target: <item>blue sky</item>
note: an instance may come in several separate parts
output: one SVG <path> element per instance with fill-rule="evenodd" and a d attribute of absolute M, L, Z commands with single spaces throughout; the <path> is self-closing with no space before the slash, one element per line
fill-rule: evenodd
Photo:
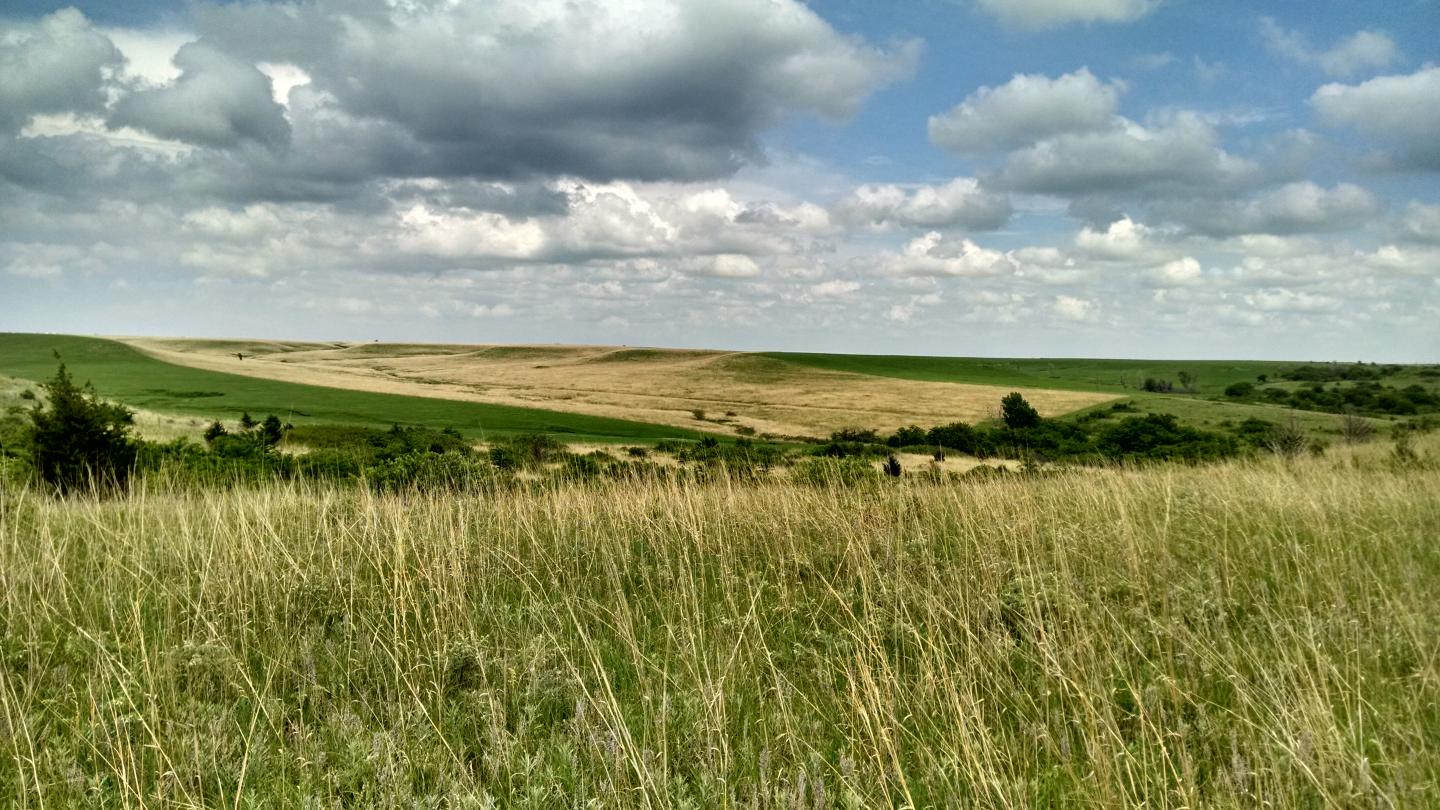
<path fill-rule="evenodd" d="M 1199 2 L 1195 0 L 705 0 L 618 0 L 609 3 L 322 0 L 288 3 L 7 2 L 0 7 L 0 293 L 7 301 L 0 328 L 104 333 L 502 342 L 523 341 L 959 354 L 1437 360 L 1440 338 L 1440 1 L 1375 2 Z"/>

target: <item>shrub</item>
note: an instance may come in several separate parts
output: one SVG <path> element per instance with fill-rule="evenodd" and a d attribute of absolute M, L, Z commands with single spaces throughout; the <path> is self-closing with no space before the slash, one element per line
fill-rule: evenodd
<path fill-rule="evenodd" d="M 981 435 L 974 427 L 962 422 L 957 422 L 948 425 L 934 427 L 926 434 L 926 443 L 978 456 L 986 449 Z"/>
<path fill-rule="evenodd" d="M 54 378 L 42 386 L 47 393 L 48 407 L 37 405 L 31 412 L 31 446 L 35 470 L 42 480 L 62 493 L 78 490 L 121 488 L 125 485 L 135 461 L 138 446 L 131 436 L 133 413 L 122 406 L 103 401 L 88 383 L 82 387 L 75 384 L 65 366 L 61 364 Z"/>
<path fill-rule="evenodd" d="M 1028 403 L 1020 393 L 1012 392 L 1001 399 L 1002 419 L 1006 427 L 1013 429 L 1021 429 L 1034 427 L 1040 424 L 1041 418 L 1037 411 Z"/>
<path fill-rule="evenodd" d="M 1141 417 L 1129 417 L 1105 428 L 1096 439 L 1096 449 L 1108 456 L 1156 459 L 1211 460 L 1233 455 L 1239 450 L 1235 439 L 1227 435 L 1180 426 L 1175 416 L 1168 414 L 1149 414 Z"/>
<path fill-rule="evenodd" d="M 203 438 L 207 445 L 212 443 L 221 436 L 225 436 L 228 432 L 220 421 L 216 420 L 207 427 L 203 434 Z"/>
<path fill-rule="evenodd" d="M 507 439 L 491 448 L 491 458 L 495 459 L 495 447 L 504 447 L 517 462 L 519 466 L 534 467 L 563 459 L 567 453 L 565 445 L 548 434 L 524 434 Z"/>
<path fill-rule="evenodd" d="M 902 473 L 901 465 L 896 456 L 892 454 L 887 457 L 882 467 L 883 472 L 888 476 L 893 477 L 899 477 Z"/>
<path fill-rule="evenodd" d="M 813 486 L 836 487 L 854 486 L 863 482 L 877 480 L 879 475 L 870 462 L 852 458 L 811 458 L 800 461 L 792 470 L 792 478 L 799 482 Z"/>
<path fill-rule="evenodd" d="M 1253 383 L 1243 381 L 1234 383 L 1225 388 L 1224 392 L 1225 396 L 1232 398 L 1245 398 L 1250 396 L 1254 393 L 1255 387 Z"/>
<path fill-rule="evenodd" d="M 831 442 L 838 442 L 875 443 L 879 441 L 875 430 L 852 427 L 848 427 L 832 432 L 830 438 Z"/>
<path fill-rule="evenodd" d="M 677 455 L 683 452 L 690 444 L 690 443 L 672 439 L 664 439 L 655 443 L 654 448 L 656 452 L 672 455 Z"/>
<path fill-rule="evenodd" d="M 1348 444 L 1360 444 L 1369 442 L 1374 436 L 1374 428 L 1367 420 L 1359 416 L 1352 411 L 1348 411 L 1340 417 L 1340 432 L 1343 440 Z"/>
<path fill-rule="evenodd" d="M 905 447 L 922 445 L 927 443 L 927 432 L 923 429 L 913 425 L 899 428 L 892 436 L 887 438 L 886 444 L 891 447 Z"/>
<path fill-rule="evenodd" d="M 1284 458 L 1295 458 L 1304 454 L 1310 446 L 1309 440 L 1300 426 L 1298 418 L 1292 414 L 1284 424 L 1278 425 L 1271 431 L 1268 441 L 1269 449 L 1275 454 Z"/>
<path fill-rule="evenodd" d="M 367 473 L 372 486 L 383 491 L 396 491 L 439 492 L 471 490 L 496 483 L 495 467 L 483 461 L 452 453 L 414 452 L 390 459 L 369 469 Z"/>

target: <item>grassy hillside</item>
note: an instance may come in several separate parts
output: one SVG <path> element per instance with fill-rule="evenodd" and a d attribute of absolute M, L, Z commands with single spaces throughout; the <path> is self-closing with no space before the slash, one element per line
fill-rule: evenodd
<path fill-rule="evenodd" d="M 648 481 L 503 490 L 476 497 L 381 496 L 360 488 L 277 484 L 227 492 L 151 489 L 113 502 L 0 493 L 0 792 L 13 806 L 290 807 L 892 807 L 1433 807 L 1440 803 L 1440 548 L 1440 445 L 1418 442 L 1421 460 L 1397 463 L 1386 443 L 1283 463 L 1273 459 L 1203 467 L 1122 468 L 933 485 L 915 476 L 844 488 L 782 483 Z"/>
<path fill-rule="evenodd" d="M 1250 419 L 1278 422 L 1294 418 L 1303 429 L 1318 437 L 1336 433 L 1340 419 L 1336 413 L 1300 410 L 1263 401 L 1231 399 L 1223 395 L 1227 386 L 1239 382 L 1255 383 L 1259 375 L 1266 375 L 1272 386 L 1294 388 L 1302 384 L 1280 380 L 1281 375 L 1307 364 L 1287 361 L 1187 361 L 1079 359 L 1006 359 L 877 355 L 767 353 L 763 356 L 802 366 L 901 379 L 1006 386 L 1033 386 L 1075 391 L 1107 392 L 1128 397 L 1142 412 L 1173 415 L 1191 426 L 1213 429 Z M 1436 377 L 1423 372 L 1436 367 L 1406 366 L 1384 377 L 1384 384 L 1397 387 L 1414 384 L 1436 389 Z M 1191 374 L 1193 391 L 1184 393 L 1149 393 L 1140 389 L 1144 380 L 1151 377 L 1179 384 L 1180 372 Z M 1397 418 L 1371 415 L 1366 420 L 1380 428 Z"/>
<path fill-rule="evenodd" d="M 907 380 L 817 369 L 760 355 L 729 352 L 595 346 L 478 346 L 383 344 L 278 344 L 259 341 L 199 341 L 179 339 L 128 339 L 126 343 L 170 363 L 292 382 L 414 396 L 446 397 L 525 407 L 542 407 L 597 416 L 756 435 L 825 437 L 837 429 L 859 426 L 890 431 L 906 424 L 933 424 L 984 420 L 1010 388 Z M 1108 400 L 1112 394 L 1020 387 L 1026 398 L 1045 416 L 1061 415 Z"/>
<path fill-rule="evenodd" d="M 1146 376 L 1175 380 L 1181 370 L 1191 372 L 1196 378 L 1196 393 L 1201 396 L 1220 394 L 1229 383 L 1244 381 L 1254 382 L 1258 374 L 1276 375 L 1300 364 L 1294 362 L 1260 361 L 1198 361 L 1067 359 L 1019 359 L 799 353 L 777 352 L 765 356 L 812 367 L 913 380 L 972 383 L 1002 386 L 1021 386 L 1115 393 L 1135 392 Z"/>
<path fill-rule="evenodd" d="M 103 395 L 131 406 L 158 412 L 210 418 L 234 419 L 246 411 L 257 416 L 273 413 L 293 423 L 324 422 L 379 426 L 397 423 L 438 428 L 453 427 L 471 436 L 536 432 L 563 434 L 574 440 L 637 440 L 697 436 L 693 431 L 632 421 L 529 408 L 369 392 L 277 381 L 193 368 L 159 361 L 117 341 L 76 336 L 0 333 L 0 374 L 32 380 L 46 380 L 55 373 L 57 352 L 78 380 L 90 380 Z"/>

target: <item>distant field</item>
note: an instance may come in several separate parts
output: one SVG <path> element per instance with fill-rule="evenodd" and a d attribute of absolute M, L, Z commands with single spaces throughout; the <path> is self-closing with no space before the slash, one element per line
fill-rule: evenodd
<path fill-rule="evenodd" d="M 193 416 L 199 419 L 234 419 L 246 411 L 258 416 L 273 413 L 290 422 L 333 422 L 378 426 L 397 423 L 438 428 L 453 427 L 471 436 L 533 432 L 560 433 L 574 440 L 617 441 L 697 436 L 694 432 L 661 425 L 550 410 L 332 388 L 218 372 L 164 362 L 117 341 L 89 337 L 0 333 L 0 374 L 31 380 L 45 380 L 54 374 L 57 351 L 78 381 L 91 381 L 105 396 L 147 411 Z"/>
<path fill-rule="evenodd" d="M 1258 374 L 1274 375 L 1302 364 L 1297 362 L 1269 361 L 1118 360 L 1059 358 L 1010 359 L 887 355 L 792 353 L 771 352 L 763 356 L 816 368 L 913 380 L 983 384 L 1002 386 L 1024 386 L 1077 391 L 1134 393 L 1147 376 L 1175 380 L 1182 370 L 1195 376 L 1195 393 L 1202 396 L 1220 394 L 1229 383 L 1255 380 Z"/>
<path fill-rule="evenodd" d="M 1232 402 L 1220 396 L 1227 385 L 1293 370 L 1298 362 L 952 358 L 908 356 L 738 352 L 556 345 L 498 346 L 128 338 L 115 341 L 80 336 L 0 335 L 0 373 L 35 380 L 54 373 L 53 349 L 59 349 L 79 377 L 92 380 L 106 394 L 151 413 L 209 418 L 273 412 L 289 420 L 379 425 L 398 423 L 457 428 L 471 435 L 538 431 L 567 435 L 577 441 L 641 440 L 712 433 L 766 437 L 823 437 L 840 428 L 857 427 L 889 432 L 901 426 L 984 421 L 995 417 L 1000 396 L 1017 389 L 1046 417 L 1078 414 L 1126 396 L 1142 411 L 1173 414 L 1193 426 L 1215 428 L 1253 418 L 1278 421 L 1290 418 L 1289 408 L 1258 402 Z M 1147 376 L 1177 381 L 1182 371 L 1193 377 L 1194 393 L 1154 394 L 1138 390 Z M 1339 421 L 1334 414 L 1299 411 L 1295 416 L 1312 434 L 1334 433 Z"/>
<path fill-rule="evenodd" d="M 1017 389 L 1045 416 L 1058 416 L 1111 400 L 1116 394 L 1008 384 L 1003 387 L 959 381 L 908 380 L 856 371 L 822 369 L 765 355 L 735 352 L 587 346 L 476 346 L 393 344 L 354 344 L 152 339 L 127 339 L 129 344 L 166 362 L 301 383 L 392 393 L 543 408 L 735 434 L 823 437 L 840 428 L 859 427 L 888 431 L 908 424 L 927 425 L 983 421 L 996 415 L 1000 397 Z"/>

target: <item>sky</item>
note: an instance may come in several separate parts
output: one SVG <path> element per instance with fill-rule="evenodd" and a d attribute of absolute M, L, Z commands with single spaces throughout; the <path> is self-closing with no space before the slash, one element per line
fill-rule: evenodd
<path fill-rule="evenodd" d="M 945 355 L 1440 361 L 1440 0 L 611 0 L 314 0 L 226 2 L 0 0 L 0 329 L 98 334 L 481 343 L 565 343 Z"/>

